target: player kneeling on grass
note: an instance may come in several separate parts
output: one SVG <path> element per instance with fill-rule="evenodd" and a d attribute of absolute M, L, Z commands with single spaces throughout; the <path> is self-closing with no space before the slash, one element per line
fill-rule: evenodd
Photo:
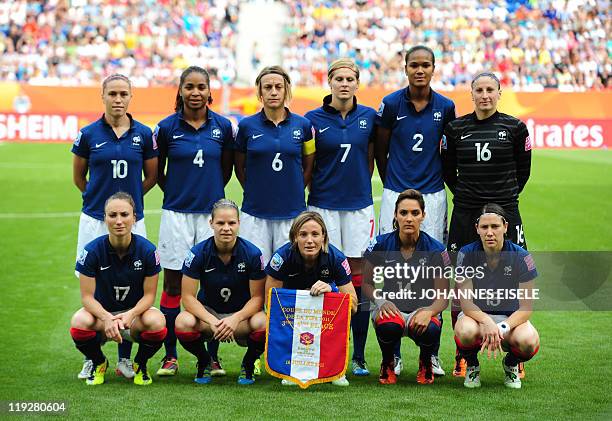
<path fill-rule="evenodd" d="M 243 359 L 238 383 L 246 385 L 254 383 L 254 363 L 264 351 L 266 318 L 261 311 L 263 306 L 265 278 L 264 265 L 261 251 L 252 243 L 237 236 L 240 223 L 238 209 L 235 203 L 227 199 L 221 199 L 213 205 L 210 222 L 214 236 L 199 243 L 190 250 L 183 264 L 182 301 L 185 310 L 178 315 L 175 323 L 176 335 L 183 347 L 196 356 L 198 361 L 195 382 L 201 384 L 211 383 L 211 358 L 204 346 L 204 341 L 213 339 L 224 342 L 236 341 L 241 346 L 247 346 L 247 351 Z"/>
<path fill-rule="evenodd" d="M 80 275 L 80 287 L 83 306 L 72 316 L 70 333 L 78 350 L 94 363 L 85 384 L 96 385 L 104 383 L 104 376 L 108 366 L 108 361 L 102 352 L 101 345 L 109 339 L 119 343 L 125 340 L 140 343 L 134 362 L 134 384 L 149 385 L 152 381 L 147 372 L 147 362 L 160 348 L 166 335 L 165 319 L 160 311 L 152 307 L 156 294 L 158 274 L 161 270 L 155 246 L 143 237 L 131 233 L 132 227 L 136 222 L 134 201 L 128 193 L 118 192 L 109 197 L 104 207 L 104 217 L 109 234 L 101 236 L 87 244 L 77 260 L 76 270 Z"/>
<path fill-rule="evenodd" d="M 448 290 L 448 281 L 443 276 L 444 269 L 451 263 L 444 246 L 428 234 L 419 229 L 425 217 L 425 203 L 421 193 L 413 189 L 409 189 L 399 194 L 395 204 L 394 219 L 394 231 L 380 235 L 370 243 L 364 254 L 365 262 L 363 292 L 377 306 L 371 316 L 382 353 L 382 360 L 379 380 L 380 384 L 396 384 L 394 353 L 403 336 L 408 336 L 420 347 L 419 368 L 416 379 L 419 384 L 430 384 L 434 382 L 432 355 L 439 347 L 442 326 L 441 313 L 449 304 L 443 293 Z"/>
<path fill-rule="evenodd" d="M 519 375 L 519 363 L 530 360 L 539 350 L 539 334 L 529 320 L 532 310 L 532 300 L 537 272 L 531 255 L 518 245 L 504 238 L 508 225 L 504 210 L 496 204 L 488 204 L 483 207 L 481 214 L 476 223 L 476 227 L 480 240 L 461 248 L 457 258 L 457 271 L 469 267 L 480 270 L 473 278 L 465 280 L 459 287 L 461 292 L 501 291 L 510 295 L 508 299 L 472 297 L 465 297 L 467 293 L 461 296 L 462 311 L 455 326 L 455 338 L 460 354 L 468 362 L 463 386 L 470 388 L 480 387 L 480 368 L 477 356 L 479 350 L 495 357 L 501 350 L 508 351 L 502 363 L 505 374 L 505 386 L 516 389 L 521 388 L 521 381 Z"/>

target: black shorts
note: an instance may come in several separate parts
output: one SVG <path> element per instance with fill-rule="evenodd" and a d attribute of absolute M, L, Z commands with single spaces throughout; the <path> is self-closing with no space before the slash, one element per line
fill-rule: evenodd
<path fill-rule="evenodd" d="M 475 227 L 475 223 L 481 212 L 481 208 L 471 209 L 456 207 L 453 210 L 450 224 L 448 242 L 448 251 L 455 255 L 464 246 L 473 242 L 480 240 Z M 508 218 L 508 229 L 506 237 L 527 250 L 527 244 L 524 234 L 522 220 L 517 206 L 510 208 L 503 208 Z"/>

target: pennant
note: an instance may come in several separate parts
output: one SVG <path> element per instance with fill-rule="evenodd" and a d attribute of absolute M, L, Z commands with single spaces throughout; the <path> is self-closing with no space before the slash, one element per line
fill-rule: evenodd
<path fill-rule="evenodd" d="M 314 297 L 306 290 L 293 290 L 272 288 L 268 298 L 268 312 L 265 354 L 266 370 L 273 376 L 291 381 L 304 389 L 312 384 L 330 382 L 344 376 L 347 367 L 349 352 L 349 338 L 351 314 L 351 298 L 349 294 L 337 293 L 328 293 Z"/>

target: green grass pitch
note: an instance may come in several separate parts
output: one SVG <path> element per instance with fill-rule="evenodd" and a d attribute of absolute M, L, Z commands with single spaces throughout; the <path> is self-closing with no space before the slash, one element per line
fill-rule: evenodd
<path fill-rule="evenodd" d="M 16 144 L 0 143 L 0 321 L 2 328 L 0 347 L 0 401 L 16 400 L 45 401 L 67 400 L 69 417 L 84 419 L 148 419 L 246 419 L 331 418 L 378 419 L 543 419 L 612 419 L 612 406 L 609 392 L 612 360 L 612 312 L 538 312 L 531 319 L 541 333 L 542 351 L 527 366 L 527 376 L 520 391 L 505 390 L 500 362 L 482 359 L 482 390 L 465 390 L 459 380 L 448 375 L 427 387 L 415 385 L 416 349 L 407 339 L 402 346 L 406 366 L 396 387 L 383 387 L 376 384 L 380 353 L 371 329 L 366 354 L 373 375 L 367 378 L 352 378 L 349 389 L 320 384 L 304 391 L 280 386 L 280 381 L 264 373 L 252 388 L 235 385 L 243 350 L 223 343 L 219 351 L 229 375 L 205 387 L 193 384 L 194 360 L 179 346 L 181 368 L 177 378 L 155 378 L 151 387 L 138 387 L 109 372 L 106 385 L 91 389 L 75 378 L 82 361 L 68 334 L 70 316 L 80 305 L 78 283 L 73 274 L 80 196 L 72 183 L 70 144 Z M 530 250 L 612 250 L 611 206 L 612 188 L 612 151 L 535 151 L 532 176 L 520 201 Z M 156 187 L 145 199 L 146 221 L 150 240 L 157 242 L 161 193 Z M 454 350 L 448 314 L 446 315 L 440 355 L 448 374 Z M 226 190 L 227 196 L 240 202 L 242 192 L 234 179 Z M 117 347 L 108 344 L 104 349 L 114 369 Z M 149 362 L 149 370 L 155 373 L 162 350 Z M 375 178 L 375 196 L 381 197 L 381 181 Z"/>

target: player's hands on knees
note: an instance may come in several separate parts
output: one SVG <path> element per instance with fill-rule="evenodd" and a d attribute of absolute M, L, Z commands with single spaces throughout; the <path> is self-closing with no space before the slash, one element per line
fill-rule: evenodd
<path fill-rule="evenodd" d="M 234 333 L 240 321 L 234 314 L 225 318 L 218 320 L 214 327 L 216 330 L 214 335 L 214 339 L 223 342 L 230 342 L 234 340 Z"/>
<path fill-rule="evenodd" d="M 394 303 L 387 301 L 386 300 L 379 308 L 379 318 L 387 318 L 397 316 L 401 316 L 401 312 L 400 311 Z"/>
<path fill-rule="evenodd" d="M 314 296 L 318 296 L 324 293 L 333 291 L 332 290 L 331 285 L 325 282 L 319 280 L 311 287 L 310 291 L 310 295 Z"/>
<path fill-rule="evenodd" d="M 502 338 L 499 331 L 498 327 L 492 319 L 490 319 L 483 323 L 480 327 L 482 335 L 482 344 L 480 352 L 483 353 L 486 349 L 487 353 L 487 357 L 491 359 L 491 352 L 496 359 L 498 351 L 501 354 L 503 351 L 501 346 Z"/>
<path fill-rule="evenodd" d="M 122 338 L 120 333 L 120 329 L 119 320 L 113 317 L 104 320 L 104 333 L 107 338 L 119 343 L 122 343 Z"/>
<path fill-rule="evenodd" d="M 430 310 L 423 309 L 419 309 L 412 317 L 410 323 L 409 328 L 418 335 L 420 335 L 428 328 L 430 321 L 431 323 L 431 318 L 433 314 Z"/>

